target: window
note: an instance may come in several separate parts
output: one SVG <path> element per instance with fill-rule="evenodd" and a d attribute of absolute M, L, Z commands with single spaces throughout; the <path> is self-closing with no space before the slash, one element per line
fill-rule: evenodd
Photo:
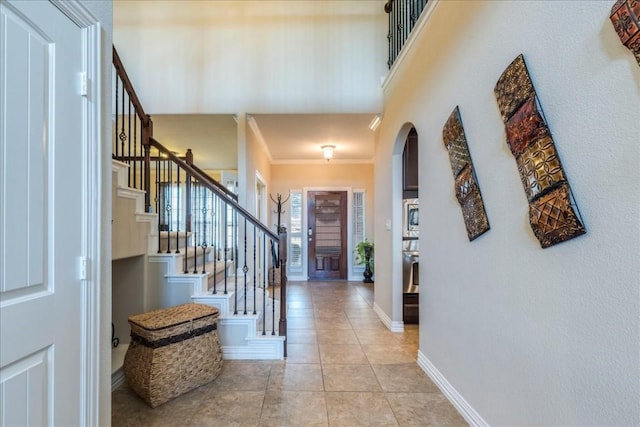
<path fill-rule="evenodd" d="M 288 261 L 289 272 L 292 273 L 302 274 L 303 270 L 302 255 L 302 192 L 299 190 L 295 190 L 290 192 L 290 223 Z"/>
<path fill-rule="evenodd" d="M 352 245 L 353 243 L 352 254 L 356 245 L 361 242 L 366 238 L 365 233 L 365 194 L 364 190 L 353 190 L 353 201 L 352 205 L 353 209 L 352 221 L 353 219 L 352 230 Z M 364 265 L 357 265 L 355 255 L 352 259 L 353 267 L 353 271 L 364 271 Z"/>

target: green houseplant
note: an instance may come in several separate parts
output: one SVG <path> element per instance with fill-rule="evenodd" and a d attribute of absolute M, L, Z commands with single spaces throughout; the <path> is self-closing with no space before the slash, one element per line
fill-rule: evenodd
<path fill-rule="evenodd" d="M 373 283 L 372 277 L 374 268 L 374 244 L 366 239 L 364 239 L 355 246 L 356 258 L 356 263 L 359 265 L 365 264 L 364 276 L 363 283 Z"/>

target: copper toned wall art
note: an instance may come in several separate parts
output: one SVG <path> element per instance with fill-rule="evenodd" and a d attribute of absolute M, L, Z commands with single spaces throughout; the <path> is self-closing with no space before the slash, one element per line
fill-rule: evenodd
<path fill-rule="evenodd" d="M 515 158 L 520 176 L 529 204 L 529 217 L 531 226 L 542 247 L 546 248 L 586 233 L 581 221 L 565 175 L 553 140 L 541 109 L 525 63 L 523 55 L 519 55 L 507 68 L 498 81 L 494 90 L 498 104 L 505 126 L 508 146 Z"/>
<path fill-rule="evenodd" d="M 458 108 L 456 107 L 447 121 L 443 129 L 443 143 L 448 152 L 455 183 L 455 192 L 457 200 L 460 203 L 469 240 L 472 241 L 490 229 L 486 213 L 472 163 Z"/>
<path fill-rule="evenodd" d="M 618 0 L 611 9 L 610 18 L 621 41 L 634 55 L 640 66 L 640 0 Z"/>

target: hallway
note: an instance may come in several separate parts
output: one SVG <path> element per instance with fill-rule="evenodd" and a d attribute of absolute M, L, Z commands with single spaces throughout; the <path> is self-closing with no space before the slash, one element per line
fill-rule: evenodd
<path fill-rule="evenodd" d="M 464 420 L 417 365 L 418 326 L 406 326 L 404 333 L 392 333 L 381 322 L 373 310 L 373 285 L 340 281 L 336 282 L 288 282 L 288 357 L 286 361 L 225 361 L 222 372 L 217 379 L 155 409 L 150 408 L 125 385 L 112 392 L 112 426 L 399 426 L 466 426 Z"/>

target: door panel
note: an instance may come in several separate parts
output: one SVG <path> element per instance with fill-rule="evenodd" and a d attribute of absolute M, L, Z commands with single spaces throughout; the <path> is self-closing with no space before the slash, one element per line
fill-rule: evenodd
<path fill-rule="evenodd" d="M 79 76 L 82 71 L 83 31 L 49 2 L 3 2 L 0 7 L 0 56 L 3 60 L 0 72 L 0 398 L 0 425 L 81 425 L 82 373 L 82 283 L 78 275 L 78 260 L 82 252 L 82 173 L 83 105 L 79 90 Z"/>
<path fill-rule="evenodd" d="M 308 195 L 308 246 L 309 250 L 308 275 L 310 280 L 333 279 L 347 279 L 347 192 L 341 191 L 310 191 Z"/>

